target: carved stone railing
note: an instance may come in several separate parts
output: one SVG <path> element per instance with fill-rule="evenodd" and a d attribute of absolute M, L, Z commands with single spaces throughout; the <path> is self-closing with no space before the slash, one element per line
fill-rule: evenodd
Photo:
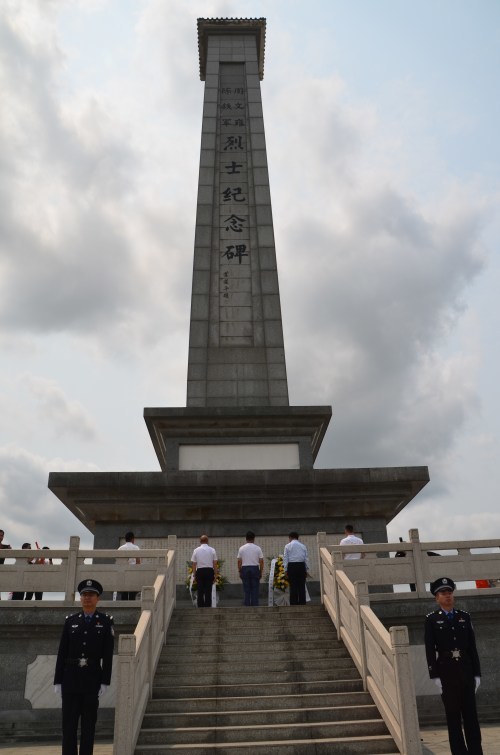
<path fill-rule="evenodd" d="M 166 635 L 172 612 L 175 606 L 175 550 L 169 550 L 165 572 L 158 575 L 153 586 L 142 588 L 141 614 L 134 634 L 120 636 L 119 641 L 118 654 L 115 658 L 115 672 L 117 676 L 117 697 L 115 711 L 115 722 L 113 748 L 113 755 L 133 755 L 138 736 L 147 704 L 152 695 L 154 676 Z"/>
<path fill-rule="evenodd" d="M 409 533 L 409 542 L 343 546 L 328 543 L 326 533 L 318 533 L 318 546 L 327 548 L 333 557 L 333 569 L 342 569 L 352 582 L 363 580 L 370 586 L 370 600 L 392 600 L 430 598 L 428 584 L 443 575 L 452 578 L 457 584 L 457 593 L 461 595 L 478 595 L 475 584 L 467 586 L 462 583 L 484 580 L 495 585 L 500 578 L 500 539 L 420 542 L 418 530 L 413 528 Z M 393 592 L 393 586 L 414 585 L 414 592 Z M 480 595 L 498 594 L 498 586 L 481 589 Z M 346 560 L 345 555 L 350 552 L 361 552 L 364 558 Z M 395 552 L 406 553 L 405 557 L 393 558 Z M 381 586 L 381 591 L 377 593 L 376 586 Z M 438 555 L 437 551 L 445 552 Z"/>
<path fill-rule="evenodd" d="M 388 632 L 370 608 L 367 583 L 363 581 L 353 584 L 342 569 L 335 569 L 333 559 L 329 549 L 320 544 L 322 532 L 318 536 L 320 570 L 321 576 L 322 601 L 336 628 L 338 637 L 344 642 L 362 678 L 364 689 L 370 693 L 395 741 L 400 753 L 404 755 L 421 755 L 420 735 L 410 655 L 408 632 L 406 627 L 392 627 Z"/>
<path fill-rule="evenodd" d="M 58 593 L 62 594 L 62 600 L 57 601 L 58 605 L 74 605 L 77 586 L 84 579 L 96 579 L 103 585 L 106 593 L 121 592 L 140 592 L 144 585 L 153 584 L 161 566 L 166 566 L 168 549 L 143 549 L 137 551 L 109 549 L 96 550 L 80 549 L 80 538 L 72 535 L 68 549 L 25 550 L 21 549 L 3 550 L 0 556 L 6 560 L 0 567 L 0 592 L 5 598 L 9 592 L 31 592 Z M 52 563 L 38 564 L 27 562 L 39 558 L 52 559 Z M 176 536 L 169 536 L 167 548 L 171 549 L 175 548 Z M 130 565 L 127 560 L 132 557 L 142 559 L 140 564 Z M 23 609 L 36 603 L 24 602 Z"/>

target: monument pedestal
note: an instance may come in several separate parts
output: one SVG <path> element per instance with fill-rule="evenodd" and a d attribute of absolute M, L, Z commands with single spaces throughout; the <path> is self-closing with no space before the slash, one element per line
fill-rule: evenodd
<path fill-rule="evenodd" d="M 144 416 L 163 472 L 50 473 L 49 487 L 94 534 L 96 547 L 115 547 L 126 529 L 133 529 L 137 538 L 165 537 L 172 533 L 181 538 L 198 538 L 203 531 L 211 537 L 244 537 L 246 529 L 255 529 L 260 535 L 285 537 L 289 531 L 296 530 L 302 535 L 314 535 L 319 531 L 342 532 L 347 521 L 353 524 L 367 542 L 385 542 L 387 525 L 429 480 L 427 467 L 339 469 L 314 469 L 313 465 L 331 416 L 331 407 L 254 407 L 248 408 L 179 408 L 145 409 Z"/>

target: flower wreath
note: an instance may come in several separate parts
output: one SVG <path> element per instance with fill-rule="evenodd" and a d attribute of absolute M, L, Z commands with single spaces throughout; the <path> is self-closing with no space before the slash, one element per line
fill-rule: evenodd
<path fill-rule="evenodd" d="M 286 576 L 284 566 L 283 559 L 283 555 L 279 555 L 276 560 L 274 571 L 273 584 L 273 588 L 280 591 L 285 592 L 289 586 L 289 582 Z M 269 559 L 267 560 L 271 561 L 274 559 Z"/>

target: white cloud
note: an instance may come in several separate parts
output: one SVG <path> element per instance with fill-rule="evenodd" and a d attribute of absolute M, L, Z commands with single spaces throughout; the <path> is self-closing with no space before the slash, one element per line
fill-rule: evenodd
<path fill-rule="evenodd" d="M 12 444 L 0 447 L 0 505 L 1 519 L 0 528 L 5 531 L 5 542 L 19 548 L 24 541 L 52 547 L 68 547 L 70 534 L 76 534 L 83 538 L 87 544 L 91 540 L 88 532 L 47 488 L 48 472 L 57 469 L 61 471 L 99 471 L 96 467 L 77 460 L 73 461 L 61 458 L 47 459 Z"/>
<path fill-rule="evenodd" d="M 87 407 L 70 363 L 100 365 L 101 389 L 117 403 L 138 401 L 138 386 L 158 404 L 174 405 L 184 398 L 192 258 L 203 86 L 198 79 L 196 16 L 235 16 L 234 2 L 180 4 L 163 0 L 143 2 L 135 15 L 119 3 L 87 2 L 4 3 L 0 9 L 0 83 L 3 98 L 0 119 L 0 339 L 9 375 L 26 374 L 17 394 L 11 387 L 2 401 L 4 437 L 17 440 L 13 473 L 2 477 L 0 510 L 7 513 L 10 497 L 15 499 L 23 526 L 32 514 L 36 523 L 62 506 L 52 495 L 36 492 L 50 469 L 64 469 L 64 461 L 46 461 L 40 436 L 29 436 L 33 416 L 62 437 L 85 442 L 91 460 L 121 452 L 108 441 L 112 429 L 97 427 L 97 406 Z M 325 73 L 316 64 L 314 76 L 295 56 L 299 37 L 283 3 L 272 6 L 272 41 L 263 92 L 291 402 L 297 404 L 333 404 L 334 418 L 318 463 L 323 466 L 430 465 L 433 484 L 403 515 L 416 522 L 427 505 L 442 505 L 454 487 L 455 443 L 482 414 L 480 389 L 483 355 L 476 339 L 449 344 L 468 307 L 469 289 L 491 264 L 484 246 L 493 200 L 480 179 L 461 183 L 442 157 L 433 132 L 432 100 L 406 76 L 393 90 L 392 111 L 379 99 L 359 101 L 324 49 Z M 60 12 L 67 10 L 79 31 L 69 42 Z M 128 436 L 120 424 L 129 460 L 142 442 Z M 110 28 L 109 46 L 94 45 L 94 34 L 105 35 Z M 242 3 L 237 14 L 260 15 L 249 3 Z M 43 356 L 48 345 L 60 344 L 62 353 Z M 117 12 L 121 25 L 104 24 Z M 34 416 L 25 405 L 26 397 L 35 402 Z M 33 514 L 27 496 L 39 503 Z"/>
<path fill-rule="evenodd" d="M 26 374 L 20 378 L 24 388 L 32 394 L 36 401 L 40 418 L 50 433 L 60 435 L 74 435 L 88 442 L 98 440 L 98 431 L 94 420 L 83 406 L 77 401 L 68 399 L 61 387 L 51 380 L 37 376 Z"/>

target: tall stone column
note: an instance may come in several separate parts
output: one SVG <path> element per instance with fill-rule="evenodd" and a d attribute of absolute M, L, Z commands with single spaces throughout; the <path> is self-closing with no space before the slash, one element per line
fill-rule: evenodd
<path fill-rule="evenodd" d="M 198 19 L 200 77 L 205 83 L 194 258 L 187 389 L 187 407 L 239 407 L 288 406 L 288 393 L 276 258 L 260 86 L 264 62 L 265 19 Z"/>

